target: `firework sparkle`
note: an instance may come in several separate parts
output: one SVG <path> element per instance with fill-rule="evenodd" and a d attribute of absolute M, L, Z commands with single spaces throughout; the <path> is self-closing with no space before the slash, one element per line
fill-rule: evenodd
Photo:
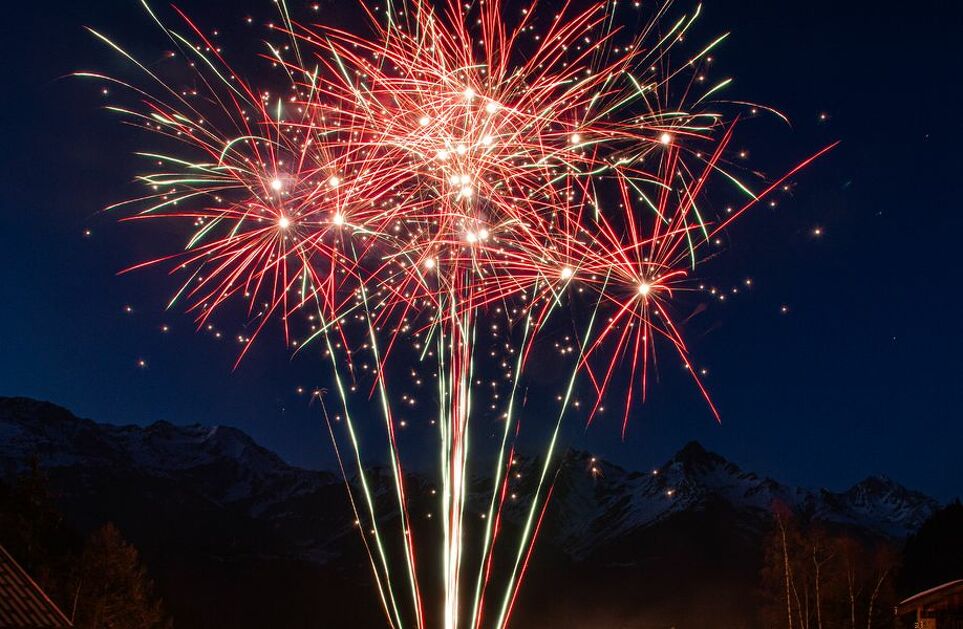
<path fill-rule="evenodd" d="M 718 99 L 730 79 L 705 84 L 714 51 L 726 35 L 691 48 L 687 41 L 701 9 L 674 17 L 670 2 L 658 5 L 636 30 L 624 28 L 615 3 L 514 8 L 509 3 L 410 0 L 377 8 L 359 3 L 369 28 L 361 33 L 293 19 L 283 0 L 263 56 L 278 73 L 267 88 L 243 79 L 204 30 L 178 9 L 175 29 L 144 5 L 192 72 L 192 88 L 173 83 L 99 31 L 90 31 L 141 71 L 138 80 L 125 81 L 89 71 L 77 75 L 126 88 L 135 103 L 107 108 L 156 137 L 158 147 L 140 154 L 153 168 L 138 177 L 148 192 L 108 208 L 126 212 L 124 221 L 177 221 L 190 227 L 183 251 L 141 262 L 128 270 L 164 265 L 183 279 L 170 304 L 185 302 L 200 327 L 238 301 L 253 332 L 239 336 L 240 360 L 270 322 L 279 320 L 287 347 L 319 353 L 330 365 L 338 409 L 324 412 L 389 626 L 507 627 L 551 496 L 559 435 L 582 381 L 589 387 L 588 422 L 615 396 L 624 435 L 634 408 L 646 398 L 660 347 L 672 350 L 717 418 L 718 414 L 684 341 L 679 305 L 696 288 L 699 266 L 723 230 L 831 146 L 821 150 L 775 181 L 759 181 L 740 167 L 730 146 L 743 109 L 769 109 Z M 520 532 L 508 550 L 501 534 L 510 509 L 509 486 L 524 409 L 525 374 L 539 340 L 559 335 L 566 334 L 558 351 L 568 370 L 528 504 L 512 511 Z M 406 373 L 419 385 L 429 380 L 436 386 L 431 414 L 437 437 L 422 446 L 438 453 L 440 543 L 417 534 L 399 439 L 406 409 L 422 403 L 398 381 Z M 356 391 L 366 394 L 382 423 L 398 526 L 384 523 L 373 479 L 364 469 L 362 424 L 352 410 Z M 475 462 L 472 424 L 496 416 L 496 447 L 480 530 L 466 522 Z M 425 583 L 423 546 L 440 549 L 441 585 Z M 710 192 L 721 186 L 745 198 L 735 211 L 717 212 Z M 483 356 L 481 335 L 497 340 L 498 350 Z M 354 464 L 357 482 L 348 483 L 348 464 Z"/>

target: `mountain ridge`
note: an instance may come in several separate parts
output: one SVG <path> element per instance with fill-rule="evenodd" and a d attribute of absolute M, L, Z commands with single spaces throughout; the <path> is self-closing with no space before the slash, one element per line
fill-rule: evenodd
<path fill-rule="evenodd" d="M 0 463 L 7 473 L 27 456 L 37 456 L 45 467 L 61 468 L 75 466 L 128 466 L 139 471 L 166 477 L 216 466 L 235 465 L 234 484 L 209 483 L 200 488 L 223 503 L 241 502 L 257 493 L 260 504 L 251 508 L 264 513 L 271 501 L 265 492 L 283 488 L 285 497 L 316 489 L 316 483 L 337 484 L 341 480 L 332 472 L 306 469 L 286 463 L 280 456 L 257 443 L 248 433 L 230 426 L 176 425 L 162 419 L 146 426 L 105 424 L 76 416 L 67 409 L 49 402 L 19 397 L 0 397 Z M 692 508 L 709 496 L 717 496 L 744 508 L 766 511 L 775 500 L 834 523 L 859 525 L 886 536 L 902 537 L 916 529 L 939 503 L 919 491 L 911 490 L 881 474 L 874 474 L 841 491 L 790 486 L 743 469 L 720 454 L 708 450 L 696 441 L 690 441 L 665 463 L 650 471 L 630 470 L 577 450 L 570 450 L 562 461 L 573 471 L 570 489 L 602 507 L 603 519 L 613 520 L 609 536 L 686 508 Z M 590 486 L 574 487 L 579 482 Z M 587 472 L 579 476 L 579 467 Z"/>
<path fill-rule="evenodd" d="M 318 605 L 324 603 L 331 627 L 380 626 L 381 621 L 357 524 L 340 475 L 292 466 L 239 429 L 224 426 L 176 425 L 161 420 L 146 426 L 116 426 L 79 418 L 60 406 L 27 398 L 0 398 L 0 476 L 7 478 L 24 470 L 32 458 L 39 462 L 68 521 L 81 533 L 112 520 L 143 553 L 181 627 L 273 627 L 278 617 L 288 618 L 289 626 L 314 627 Z M 645 471 L 628 469 L 578 450 L 565 451 L 524 593 L 527 601 L 519 626 L 557 629 L 586 626 L 699 627 L 701 618 L 715 618 L 720 629 L 753 627 L 749 602 L 755 598 L 765 536 L 771 527 L 773 505 L 782 504 L 803 518 L 815 518 L 865 538 L 902 539 L 938 507 L 936 500 L 875 474 L 841 491 L 795 487 L 749 471 L 692 441 L 659 466 Z M 517 539 L 540 460 L 520 455 L 510 477 L 511 494 L 502 524 L 505 540 Z M 439 533 L 434 482 L 412 473 L 407 486 L 413 534 L 423 543 Z M 388 469 L 372 468 L 365 470 L 386 530 L 395 530 L 398 523 Z M 466 514 L 468 527 L 481 527 L 492 481 L 474 479 Z"/>
<path fill-rule="evenodd" d="M 696 509 L 709 498 L 717 498 L 762 518 L 776 501 L 808 515 L 838 524 L 856 526 L 884 536 L 900 538 L 914 531 L 938 505 L 937 501 L 880 474 L 872 475 L 841 491 L 791 486 L 744 469 L 692 440 L 667 461 L 651 471 L 630 470 L 574 449 L 563 455 L 568 474 L 563 475 L 560 509 L 567 513 L 558 532 L 577 556 L 634 528 L 643 528 L 683 510 Z M 54 403 L 19 397 L 0 397 L 0 465 L 8 476 L 28 456 L 36 456 L 45 468 L 130 468 L 138 472 L 174 480 L 186 475 L 200 481 L 198 491 L 218 504 L 244 505 L 250 516 L 261 517 L 282 503 L 342 483 L 332 472 L 305 469 L 289 464 L 239 429 L 227 426 L 175 425 L 162 419 L 146 426 L 105 424 L 79 417 Z"/>

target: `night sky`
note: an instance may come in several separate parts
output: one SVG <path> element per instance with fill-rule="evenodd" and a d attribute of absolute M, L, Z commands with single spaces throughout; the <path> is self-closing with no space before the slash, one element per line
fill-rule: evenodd
<path fill-rule="evenodd" d="M 774 208 L 761 206 L 730 230 L 726 254 L 702 267 L 707 283 L 726 289 L 752 278 L 753 289 L 712 304 L 689 342 L 724 421 L 718 425 L 685 375 L 664 373 L 648 404 L 635 412 L 623 443 L 616 418 L 598 420 L 586 433 L 577 419 L 570 422 L 566 442 L 639 470 L 662 462 L 688 440 L 696 439 L 746 468 L 791 483 L 840 489 L 877 472 L 945 500 L 963 494 L 963 424 L 960 420 L 963 340 L 957 320 L 963 308 L 958 240 L 963 230 L 963 178 L 960 174 L 963 6 L 956 2 L 888 2 L 813 0 L 798 3 L 709 0 L 702 28 L 734 34 L 717 52 L 721 72 L 736 78 L 728 94 L 774 106 L 789 115 L 793 126 L 747 125 L 736 142 L 772 178 L 837 138 L 842 145 L 799 176 Z M 157 239 L 173 247 L 180 236 L 153 230 L 155 240 L 99 211 L 106 205 L 134 194 L 135 161 L 126 157 L 148 140 L 98 109 L 105 103 L 95 84 L 62 77 L 77 69 L 93 69 L 129 76 L 132 71 L 81 28 L 88 24 L 115 36 L 145 58 L 159 58 L 167 45 L 137 1 L 69 2 L 57 0 L 7 6 L 2 23 L 5 67 L 0 115 L 5 160 L 0 175 L 0 287 L 0 394 L 33 396 L 65 405 L 80 415 L 116 424 L 158 421 L 235 425 L 294 464 L 330 466 L 330 450 L 317 411 L 297 389 L 326 386 L 327 368 L 308 352 L 292 360 L 276 333 L 264 336 L 236 371 L 231 370 L 239 349 L 227 324 L 222 338 L 196 331 L 189 315 L 164 309 L 175 285 L 160 268 L 117 277 L 116 272 L 157 252 Z M 272 2 L 216 3 L 196 1 L 183 4 L 200 23 L 244 35 L 248 13 L 263 21 L 272 16 Z M 338 20 L 340 0 L 324 2 L 323 13 Z"/>

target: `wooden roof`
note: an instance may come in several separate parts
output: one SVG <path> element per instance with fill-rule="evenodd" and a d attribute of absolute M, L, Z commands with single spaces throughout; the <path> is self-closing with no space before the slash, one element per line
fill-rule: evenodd
<path fill-rule="evenodd" d="M 72 627 L 72 623 L 7 551 L 0 545 L 0 627 L 7 629 L 39 629 Z"/>
<path fill-rule="evenodd" d="M 963 579 L 951 581 L 916 594 L 898 603 L 896 610 L 898 615 L 914 612 L 919 609 L 925 611 L 958 610 L 963 609 Z"/>

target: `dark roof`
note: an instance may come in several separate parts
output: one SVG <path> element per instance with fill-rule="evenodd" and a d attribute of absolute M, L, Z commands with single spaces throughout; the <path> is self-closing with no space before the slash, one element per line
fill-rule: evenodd
<path fill-rule="evenodd" d="M 73 625 L 58 607 L 5 549 L 0 545 L 0 628 L 13 629 L 69 628 Z"/>
<path fill-rule="evenodd" d="M 898 615 L 913 612 L 919 609 L 934 611 L 942 609 L 963 609 L 963 579 L 951 581 L 918 593 L 900 602 L 896 610 Z"/>

